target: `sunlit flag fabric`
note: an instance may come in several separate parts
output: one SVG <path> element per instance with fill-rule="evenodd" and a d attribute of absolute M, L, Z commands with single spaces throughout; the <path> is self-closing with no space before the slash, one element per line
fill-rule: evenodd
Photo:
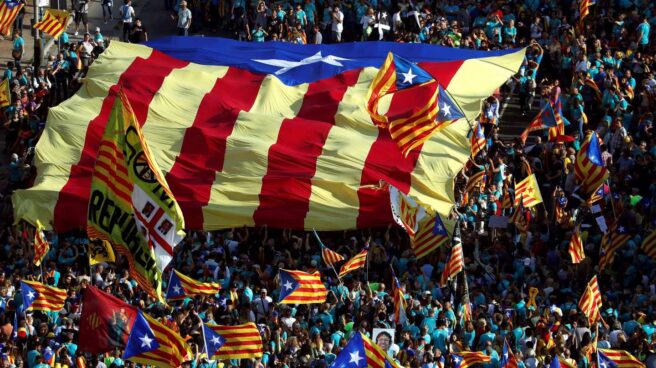
<path fill-rule="evenodd" d="M 192 353 L 185 340 L 181 337 L 173 330 L 144 313 L 139 311 L 131 328 L 129 337 L 124 351 L 123 358 L 139 364 L 152 365 L 159 367 L 178 367 L 185 361 L 192 359 Z"/>
<path fill-rule="evenodd" d="M 500 362 L 501 368 L 518 368 L 518 365 L 517 360 L 508 343 L 507 340 L 504 340 L 504 344 L 501 358 Z"/>
<path fill-rule="evenodd" d="M 465 190 L 470 196 L 474 193 L 477 188 L 481 191 L 485 190 L 486 174 L 485 168 L 477 171 L 469 177 L 466 186 Z"/>
<path fill-rule="evenodd" d="M 50 245 L 45 236 L 44 229 L 40 221 L 37 220 L 34 235 L 34 241 L 33 239 L 34 247 L 34 255 L 33 262 L 35 266 L 39 266 L 42 262 L 44 257 L 46 256 L 50 249 Z"/>
<path fill-rule="evenodd" d="M 53 38 L 56 39 L 65 31 L 68 24 L 69 13 L 67 11 L 52 9 L 46 9 L 41 21 L 37 22 L 33 27 L 49 35 Z"/>
<path fill-rule="evenodd" d="M 591 326 L 601 319 L 601 314 L 602 300 L 596 275 L 587 284 L 586 288 L 579 301 L 578 307 L 586 316 Z"/>
<path fill-rule="evenodd" d="M 37 175 L 34 186 L 13 195 L 15 217 L 33 223 L 37 218 L 61 231 L 84 227 L 93 167 L 103 132 L 120 85 L 128 97 L 151 151 L 183 213 L 187 230 L 214 230 L 248 225 L 323 231 L 385 226 L 393 222 L 387 199 L 388 193 L 370 187 L 382 178 L 444 217 L 454 204 L 453 181 L 470 156 L 469 125 L 464 118 L 450 124 L 404 158 L 386 129 L 375 126 L 366 110 L 366 92 L 389 51 L 418 63 L 447 89 L 471 121 L 480 112 L 480 102 L 520 69 L 525 49 L 486 52 L 429 45 L 378 42 L 369 44 L 296 45 L 289 43 L 243 43 L 229 39 L 173 37 L 157 39 L 148 46 L 113 42 L 93 64 L 85 78 L 85 88 L 49 111 L 46 127 L 34 153 Z M 401 105 L 392 101 L 381 101 L 381 109 L 393 110 Z"/>
<path fill-rule="evenodd" d="M 515 184 L 515 198 L 514 205 L 516 206 L 519 204 L 520 198 L 523 200 L 523 205 L 525 208 L 529 208 L 543 202 L 543 200 L 538 184 L 535 174 L 531 174 L 520 182 Z"/>
<path fill-rule="evenodd" d="M 601 271 L 611 264 L 614 258 L 616 251 L 628 242 L 631 238 L 628 228 L 618 220 L 615 220 L 609 227 L 607 233 L 603 235 L 601 243 L 601 254 L 599 262 L 599 267 Z"/>
<path fill-rule="evenodd" d="M 481 125 L 479 121 L 476 121 L 474 127 L 470 140 L 471 148 L 472 152 L 471 157 L 475 157 L 483 150 L 487 148 L 487 141 L 483 130 Z"/>
<path fill-rule="evenodd" d="M 218 360 L 254 358 L 261 357 L 263 353 L 262 339 L 257 327 L 254 323 L 246 323 L 246 324 L 230 326 L 216 325 L 208 325 L 209 328 L 225 339 L 225 343 L 217 350 L 213 356 L 214 359 Z"/>
<path fill-rule="evenodd" d="M 320 273 L 317 271 L 311 274 L 301 271 L 280 269 L 280 285 L 281 289 L 279 299 L 279 304 L 308 304 L 321 303 L 325 302 L 327 294 L 327 290 L 321 280 Z"/>
<path fill-rule="evenodd" d="M 451 250 L 451 253 L 443 271 L 441 275 L 440 281 L 440 285 L 444 287 L 448 281 L 455 278 L 457 274 L 463 270 L 464 266 L 464 257 L 463 253 L 462 244 L 460 241 L 455 241 L 456 238 L 454 238 L 454 244 Z"/>
<path fill-rule="evenodd" d="M 185 275 L 174 269 L 172 270 L 170 277 L 167 290 L 166 299 L 171 300 L 181 300 L 187 297 L 190 297 L 198 295 L 213 295 L 218 293 L 221 288 L 220 284 L 215 282 L 200 282 Z"/>
<path fill-rule="evenodd" d="M 410 237 L 414 237 L 418 230 L 418 224 L 426 215 L 425 209 L 410 197 L 403 193 L 393 186 L 390 185 L 389 188 L 391 209 L 394 221 L 402 227 L 403 227 Z"/>
<path fill-rule="evenodd" d="M 477 366 L 478 364 L 490 362 L 491 358 L 482 352 L 461 351 L 461 352 L 451 354 L 451 358 L 453 363 L 454 368 L 467 368 Z"/>
<path fill-rule="evenodd" d="M 548 368 L 576 368 L 562 359 L 557 355 L 555 355 L 551 361 L 548 366 Z"/>
<path fill-rule="evenodd" d="M 7 78 L 0 82 L 0 108 L 10 106 L 11 104 L 11 92 L 10 88 L 9 79 Z"/>
<path fill-rule="evenodd" d="M 447 229 L 439 214 L 428 215 L 418 223 L 418 231 L 411 239 L 411 245 L 416 259 L 420 259 L 428 255 L 449 241 L 449 235 Z"/>
<path fill-rule="evenodd" d="M 357 332 L 349 341 L 345 347 L 340 352 L 330 367 L 333 368 L 347 367 L 360 368 L 399 368 L 399 365 L 392 360 L 382 349 L 361 332 Z"/>
<path fill-rule="evenodd" d="M 11 34 L 13 27 L 14 21 L 24 5 L 23 3 L 16 1 L 0 1 L 0 34 L 7 36 Z"/>
<path fill-rule="evenodd" d="M 652 259 L 656 259 L 656 230 L 653 230 L 646 234 L 642 241 L 641 246 L 642 251 L 644 251 L 646 255 L 652 258 Z"/>
<path fill-rule="evenodd" d="M 161 272 L 173 258 L 173 249 L 184 237 L 184 220 L 179 207 L 159 169 L 144 138 L 134 112 L 126 94 L 121 90 L 115 100 L 99 145 L 98 154 L 93 170 L 88 208 L 87 232 L 92 239 L 99 239 L 111 242 L 119 253 L 127 257 L 131 275 L 146 292 L 153 296 L 161 299 Z"/>
<path fill-rule="evenodd" d="M 575 164 L 575 175 L 578 182 L 581 186 L 581 192 L 587 195 L 591 195 L 607 180 L 609 175 L 608 170 L 604 165 L 602 161 L 601 150 L 598 136 L 596 132 L 589 132 L 576 155 Z"/>
<path fill-rule="evenodd" d="M 563 124 L 562 115 L 556 106 L 550 102 L 547 102 L 544 107 L 540 110 L 536 116 L 531 122 L 527 128 L 522 132 L 520 136 L 523 142 L 525 142 L 528 136 L 528 134 L 534 131 L 551 128 L 553 128 L 560 124 Z"/>
<path fill-rule="evenodd" d="M 589 7 L 595 4 L 595 0 L 580 0 L 579 5 L 579 27 L 582 27 L 584 19 L 588 16 L 590 12 Z"/>
<path fill-rule="evenodd" d="M 217 351 L 226 343 L 226 339 L 204 323 L 202 323 L 203 335 L 204 342 L 205 346 L 205 351 L 209 359 L 216 354 Z"/>
<path fill-rule="evenodd" d="M 322 258 L 324 262 L 327 266 L 332 266 L 337 263 L 344 260 L 344 257 L 338 253 L 328 248 L 322 243 L 319 245 L 321 246 Z"/>
<path fill-rule="evenodd" d="M 59 311 L 64 307 L 67 296 L 66 290 L 61 289 L 45 285 L 41 283 L 34 281 L 21 280 L 21 293 L 24 310 L 43 311 L 55 312 Z"/>
<path fill-rule="evenodd" d="M 88 244 L 88 251 L 89 265 L 92 266 L 96 264 L 108 262 L 115 262 L 115 255 L 113 249 L 111 245 L 108 241 L 97 239 L 93 239 Z"/>
<path fill-rule="evenodd" d="M 569 253 L 573 264 L 577 264 L 581 262 L 585 258 L 585 254 L 583 244 L 580 233 L 580 227 L 578 226 L 574 229 L 569 245 Z"/>
<path fill-rule="evenodd" d="M 627 351 L 623 350 L 597 349 L 598 363 L 598 368 L 636 368 L 645 367 L 646 365 Z"/>
<path fill-rule="evenodd" d="M 343 264 L 340 270 L 339 275 L 341 277 L 347 274 L 364 267 L 367 260 L 368 248 L 366 248 Z"/>

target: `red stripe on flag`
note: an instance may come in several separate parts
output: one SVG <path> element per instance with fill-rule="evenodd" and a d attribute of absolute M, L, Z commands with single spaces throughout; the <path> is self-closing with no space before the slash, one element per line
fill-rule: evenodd
<path fill-rule="evenodd" d="M 203 228 L 204 219 L 202 210 L 209 202 L 212 185 L 218 172 L 223 171 L 227 141 L 233 130 L 240 112 L 250 110 L 256 99 L 265 75 L 255 74 L 248 71 L 236 68 L 229 68 L 225 76 L 217 80 L 212 90 L 203 97 L 196 116 L 192 126 L 186 130 L 180 154 L 166 178 L 170 188 L 180 206 L 185 218 L 185 222 L 188 229 L 199 230 Z"/>
<path fill-rule="evenodd" d="M 317 159 L 321 154 L 328 135 L 335 122 L 335 115 L 344 95 L 349 87 L 356 83 L 361 70 L 352 70 L 330 78 L 311 83 L 304 97 L 302 105 L 296 117 L 283 120 L 278 137 L 277 142 L 269 148 L 267 172 L 263 179 L 262 188 L 259 195 L 260 203 L 253 216 L 256 225 L 264 225 L 300 229 L 304 228 L 305 218 L 309 208 L 312 185 L 311 181 L 316 172 Z M 293 177 L 288 174 L 293 173 Z"/>
<path fill-rule="evenodd" d="M 65 231 L 73 229 L 86 222 L 88 199 L 90 192 L 91 180 L 94 164 L 96 160 L 99 144 L 120 86 L 122 86 L 131 103 L 133 109 L 140 125 L 145 122 L 149 106 L 155 94 L 160 88 L 166 77 L 175 69 L 185 67 L 188 63 L 172 58 L 154 49 L 148 58 L 136 58 L 132 64 L 124 71 L 116 85 L 112 86 L 104 100 L 99 114 L 89 122 L 80 159 L 77 164 L 72 166 L 69 178 L 60 192 L 54 211 L 54 226 L 57 231 Z"/>

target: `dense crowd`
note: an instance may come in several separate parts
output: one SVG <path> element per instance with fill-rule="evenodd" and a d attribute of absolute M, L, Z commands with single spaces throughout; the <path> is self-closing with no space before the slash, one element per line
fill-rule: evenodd
<path fill-rule="evenodd" d="M 219 294 L 165 306 L 145 295 L 128 275 L 125 261 L 89 267 L 85 233 L 48 233 L 51 248 L 41 269 L 32 266 L 32 237 L 29 228 L 13 226 L 9 196 L 14 189 L 31 185 L 33 149 L 45 125 L 48 110 L 75 92 L 89 65 L 105 47 L 102 35 L 85 34 L 82 41 L 70 43 L 66 34 L 58 53 L 37 69 L 20 62 L 25 48 L 19 32 L 13 38 L 14 62 L 8 63 L 3 78 L 11 82 L 12 104 L 2 110 L 6 144 L 4 150 L 9 159 L 0 220 L 4 225 L 0 233 L 0 344 L 2 367 L 46 367 L 46 357 L 54 354 L 57 367 L 74 367 L 77 356 L 85 356 L 91 367 L 135 366 L 121 359 L 121 349 L 98 356 L 85 355 L 76 348 L 82 289 L 92 284 L 159 317 L 192 343 L 201 346 L 197 321 L 224 324 L 256 322 L 264 341 L 264 357 L 253 360 L 214 362 L 200 355 L 189 363 L 192 367 L 328 367 L 355 331 L 371 336 L 373 327 L 396 329 L 388 353 L 401 365 L 409 367 L 452 367 L 449 353 L 462 350 L 483 351 L 493 359 L 485 367 L 499 367 L 503 344 L 506 340 L 524 368 L 546 367 L 556 355 L 580 368 L 592 367 L 595 347 L 624 349 L 656 368 L 656 285 L 655 262 L 640 248 L 642 240 L 655 226 L 656 178 L 653 174 L 656 143 L 652 126 L 656 107 L 656 87 L 652 25 L 656 19 L 655 4 L 645 0 L 599 1 L 580 25 L 577 1 L 466 1 L 424 2 L 377 0 L 294 1 L 290 2 L 203 0 L 166 2 L 165 6 L 173 11 L 181 35 L 206 29 L 228 30 L 241 40 L 310 43 L 380 40 L 427 43 L 484 50 L 528 46 L 528 53 L 519 73 L 503 86 L 498 94 L 485 101 L 480 118 L 488 143 L 456 180 L 457 207 L 454 216 L 461 219 L 466 271 L 444 288 L 437 285 L 449 252 L 447 246 L 422 259 L 415 260 L 408 236 L 399 227 L 320 234 L 326 246 L 350 259 L 371 236 L 368 266 L 340 280 L 322 260 L 319 244 L 306 232 L 262 228 L 190 233 L 177 248 L 172 267 L 200 281 L 220 280 L 223 288 Z M 608 195 L 598 203 L 610 224 L 616 219 L 627 227 L 632 239 L 618 251 L 612 264 L 602 271 L 597 268 L 602 233 L 587 201 L 575 201 L 574 157 L 587 130 L 595 130 L 603 140 L 602 158 L 611 172 Z M 545 103 L 559 97 L 568 123 L 566 134 L 574 138 L 571 142 L 550 142 L 534 134 L 526 143 L 504 136 L 504 119 L 499 113 L 504 104 L 518 102 L 527 125 Z M 276 276 L 279 269 L 320 270 L 330 291 L 325 304 L 294 307 L 276 304 L 280 290 Z M 544 203 L 533 208 L 528 234 L 522 235 L 513 226 L 490 228 L 489 219 L 508 214 L 501 203 L 513 184 L 533 173 L 537 176 Z M 22 278 L 39 280 L 69 291 L 66 307 L 60 313 L 15 313 L 22 303 L 19 282 Z M 603 322 L 593 327 L 576 306 L 586 282 L 597 273 L 603 300 Z M 393 321 L 392 268 L 407 296 L 407 322 L 395 326 Z M 575 225 L 581 227 L 587 258 L 573 266 L 567 247 Z M 134 35 L 134 25 L 141 27 L 128 0 L 120 9 L 126 40 Z M 482 168 L 487 172 L 485 185 L 465 195 L 466 178 Z M 466 276 L 473 319 L 463 318 L 462 298 Z M 588 76 L 599 86 L 600 96 L 585 81 Z M 528 293 L 533 287 L 538 290 L 534 306 Z M 144 28 L 133 41 L 142 42 L 147 35 Z"/>

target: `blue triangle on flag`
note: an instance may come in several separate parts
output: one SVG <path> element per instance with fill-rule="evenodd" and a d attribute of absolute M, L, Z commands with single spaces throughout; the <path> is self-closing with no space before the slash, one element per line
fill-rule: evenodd
<path fill-rule="evenodd" d="M 398 90 L 400 90 L 435 80 L 429 73 L 414 63 L 397 55 L 393 55 L 396 75 L 396 86 Z"/>
<path fill-rule="evenodd" d="M 338 355 L 333 363 L 332 367 L 366 368 L 368 367 L 367 358 L 362 337 L 360 333 L 356 333 Z"/>
<path fill-rule="evenodd" d="M 181 284 L 180 279 L 177 274 L 173 269 L 171 272 L 171 276 L 169 280 L 166 297 L 167 299 L 171 299 L 179 297 L 185 295 L 185 291 Z"/>
<path fill-rule="evenodd" d="M 210 360 L 221 347 L 226 343 L 226 339 L 211 328 L 203 323 L 203 333 L 205 341 L 206 351 L 207 355 Z"/>
<path fill-rule="evenodd" d="M 22 282 L 21 283 L 21 294 L 23 303 L 23 307 L 25 310 L 29 308 L 33 303 L 40 295 L 36 290 L 26 283 Z"/>
<path fill-rule="evenodd" d="M 123 356 L 123 359 L 128 359 L 132 357 L 158 349 L 160 346 L 155 335 L 148 322 L 141 311 L 139 311 L 132 326 L 132 327 Z"/>
<path fill-rule="evenodd" d="M 437 235 L 448 236 L 448 233 L 445 226 L 440 217 L 436 212 L 435 217 L 435 223 L 433 229 L 433 234 Z"/>
<path fill-rule="evenodd" d="M 300 285 L 298 281 L 292 277 L 289 273 L 281 270 L 280 273 L 280 281 L 281 289 L 280 294 L 279 301 L 281 301 L 285 298 L 291 294 L 297 289 L 298 289 Z"/>
<path fill-rule="evenodd" d="M 450 121 L 460 119 L 465 117 L 464 113 L 458 106 L 445 89 L 439 84 L 438 99 L 438 106 L 439 110 L 436 119 L 439 122 Z"/>
<path fill-rule="evenodd" d="M 589 160 L 594 164 L 598 166 L 603 166 L 601 155 L 601 151 L 598 138 L 596 132 L 593 132 L 590 138 L 587 155 Z"/>

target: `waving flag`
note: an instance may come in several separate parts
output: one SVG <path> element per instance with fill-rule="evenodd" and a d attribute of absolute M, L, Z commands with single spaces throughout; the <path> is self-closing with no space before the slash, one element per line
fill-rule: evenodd
<path fill-rule="evenodd" d="M 52 38 L 57 39 L 66 29 L 68 25 L 69 15 L 67 11 L 62 10 L 50 9 L 46 9 L 41 21 L 37 22 L 33 27 L 51 36 Z"/>
<path fill-rule="evenodd" d="M 612 263 L 616 251 L 629 241 L 631 238 L 627 228 L 616 220 L 610 226 L 606 234 L 603 235 L 601 243 L 601 256 L 599 262 L 600 271 L 602 270 Z"/>
<path fill-rule="evenodd" d="M 599 139 L 596 132 L 589 132 L 580 149 L 576 156 L 575 163 L 575 175 L 577 180 L 581 186 L 581 191 L 587 195 L 594 193 L 608 178 L 609 174 L 607 169 L 602 161 Z"/>
<path fill-rule="evenodd" d="M 89 265 L 92 266 L 101 263 L 111 262 L 115 262 L 115 255 L 113 249 L 111 245 L 108 241 L 97 239 L 91 240 L 88 244 L 88 249 Z"/>
<path fill-rule="evenodd" d="M 15 20 L 22 8 L 23 8 L 24 4 L 17 1 L 9 0 L 0 1 L 0 34 L 6 36 L 10 35 L 13 29 L 13 25 Z"/>
<path fill-rule="evenodd" d="M 447 229 L 438 213 L 433 216 L 428 216 L 419 222 L 417 233 L 411 238 L 411 245 L 416 259 L 420 259 L 426 256 L 436 250 L 443 245 L 449 240 L 449 235 Z"/>
<path fill-rule="evenodd" d="M 321 303 L 325 302 L 327 294 L 327 290 L 321 280 L 320 273 L 316 271 L 312 274 L 300 271 L 280 269 L 280 280 L 281 290 L 279 300 L 279 304 L 308 304 Z"/>
<path fill-rule="evenodd" d="M 0 84 L 0 108 L 6 107 L 11 105 L 11 92 L 10 88 L 9 79 L 4 79 Z"/>
<path fill-rule="evenodd" d="M 513 223 L 517 229 L 522 233 L 526 233 L 528 230 L 528 221 L 526 215 L 526 211 L 523 204 L 523 199 L 520 195 L 520 199 L 513 212 L 509 219 L 509 222 Z"/>
<path fill-rule="evenodd" d="M 584 18 L 588 16 L 590 12 L 589 10 L 590 6 L 594 5 L 595 4 L 595 0 L 580 0 L 579 5 L 579 23 L 580 27 L 582 27 L 584 19 Z"/>
<path fill-rule="evenodd" d="M 562 195 L 556 198 L 554 211 L 555 219 L 558 224 L 564 224 L 568 223 L 570 219 L 570 215 L 567 209 L 568 200 L 566 196 Z"/>
<path fill-rule="evenodd" d="M 59 311 L 64 307 L 67 296 L 66 290 L 61 289 L 45 285 L 41 283 L 34 281 L 20 280 L 21 292 L 24 310 L 44 311 L 55 312 Z"/>
<path fill-rule="evenodd" d="M 502 208 L 503 210 L 512 209 L 513 207 L 513 202 L 510 191 L 506 190 L 503 194 Z"/>
<path fill-rule="evenodd" d="M 562 114 L 559 110 L 558 105 L 554 106 L 551 102 L 547 102 L 540 112 L 538 114 L 531 122 L 527 128 L 522 132 L 520 136 L 523 142 L 525 142 L 528 136 L 528 134 L 534 131 L 556 127 L 564 124 Z"/>
<path fill-rule="evenodd" d="M 491 358 L 482 352 L 461 351 L 461 352 L 451 354 L 451 358 L 454 364 L 454 368 L 467 368 L 476 366 L 477 364 L 486 363 L 490 362 Z"/>
<path fill-rule="evenodd" d="M 523 200 L 523 205 L 525 208 L 529 208 L 543 202 L 543 200 L 538 184 L 535 174 L 532 174 L 527 177 L 515 185 L 515 198 L 514 205 L 516 206 L 519 204 L 520 198 Z"/>
<path fill-rule="evenodd" d="M 394 315 L 394 320 L 395 324 L 404 324 L 407 319 L 406 312 L 407 303 L 406 302 L 405 296 L 398 279 L 395 275 L 392 282 L 394 282 L 393 289 Z"/>
<path fill-rule="evenodd" d="M 487 140 L 484 134 L 484 131 L 479 121 L 476 121 L 470 140 L 471 148 L 472 154 L 471 152 L 471 157 L 476 157 L 479 152 L 487 148 Z"/>
<path fill-rule="evenodd" d="M 445 287 L 448 281 L 456 277 L 457 274 L 463 270 L 464 266 L 464 258 L 462 246 L 461 242 L 457 241 L 453 246 L 449 258 L 441 275 L 440 282 L 440 286 Z"/>
<path fill-rule="evenodd" d="M 150 149 L 184 215 L 186 230 L 215 230 L 248 225 L 323 231 L 386 226 L 393 222 L 387 199 L 388 193 L 371 187 L 382 179 L 444 217 L 454 204 L 453 181 L 472 152 L 467 136 L 471 128 L 464 118 L 450 124 L 404 158 L 386 129 L 375 126 L 366 110 L 366 97 L 370 84 L 389 51 L 418 63 L 447 89 L 470 121 L 480 112 L 480 103 L 520 68 L 525 49 L 485 52 L 428 45 L 378 42 L 369 44 L 296 45 L 289 43 L 246 43 L 220 38 L 170 37 L 150 42 L 148 46 L 113 42 L 86 74 L 85 85 L 75 96 L 52 109 L 36 150 L 36 184 L 30 189 L 17 191 L 12 198 L 15 217 L 33 223 L 37 218 L 61 232 L 85 226 L 93 170 L 104 129 L 120 88 L 128 97 Z M 394 94 L 388 104 L 390 113 L 403 107 Z"/>
<path fill-rule="evenodd" d="M 225 341 L 211 357 L 217 360 L 240 359 L 258 358 L 262 356 L 263 352 L 263 346 L 262 339 L 257 327 L 254 323 L 246 323 L 246 324 L 230 326 L 214 325 L 206 325 L 208 327 L 225 340 Z"/>
<path fill-rule="evenodd" d="M 227 341 L 224 337 L 219 334 L 210 327 L 204 323 L 202 323 L 203 334 L 203 338 L 205 347 L 205 352 L 210 360 L 222 346 L 224 346 Z"/>
<path fill-rule="evenodd" d="M 192 359 L 192 352 L 184 339 L 171 329 L 144 313 L 139 311 L 132 326 L 125 350 L 122 358 L 133 362 L 145 365 L 152 365 L 160 367 L 178 367 L 185 361 Z"/>
<path fill-rule="evenodd" d="M 635 368 L 646 367 L 646 365 L 631 354 L 627 351 L 623 350 L 597 349 L 598 363 L 598 368 Z"/>
<path fill-rule="evenodd" d="M 645 253 L 645 254 L 653 259 L 656 259 L 656 230 L 652 230 L 647 234 L 644 237 L 641 244 L 641 248 Z"/>
<path fill-rule="evenodd" d="M 349 341 L 345 347 L 340 352 L 331 366 L 331 368 L 345 367 L 362 368 L 400 368 L 396 362 L 389 357 L 388 354 L 361 332 L 357 332 Z"/>
<path fill-rule="evenodd" d="M 518 365 L 517 360 L 508 343 L 507 340 L 504 340 L 504 344 L 503 348 L 502 355 L 500 362 L 501 368 L 518 368 Z"/>
<path fill-rule="evenodd" d="M 166 298 L 169 300 L 181 300 L 187 297 L 198 295 L 213 295 L 218 293 L 221 288 L 220 284 L 215 282 L 201 282 L 193 279 L 185 275 L 174 269 L 173 270 L 170 276 Z"/>
<path fill-rule="evenodd" d="M 184 220 L 178 204 L 170 191 L 144 139 L 139 125 L 125 93 L 119 90 L 119 96 L 115 101 L 99 146 L 98 156 L 93 171 L 88 211 L 87 231 L 90 237 L 108 241 L 116 246 L 116 250 L 128 259 L 131 274 L 143 289 L 151 295 L 161 299 L 161 272 L 173 258 L 173 249 L 184 237 Z"/>
<path fill-rule="evenodd" d="M 395 187 L 390 185 L 389 188 L 391 209 L 393 217 L 396 223 L 403 227 L 410 237 L 414 237 L 418 230 L 418 225 L 420 221 L 426 217 L 426 212 L 424 208 L 413 200 L 412 198 L 401 192 Z"/>
<path fill-rule="evenodd" d="M 465 191 L 470 195 L 477 189 L 481 191 L 485 190 L 486 174 L 485 169 L 481 169 L 469 177 L 466 186 Z"/>
<path fill-rule="evenodd" d="M 80 351 L 87 352 L 93 354 L 100 354 L 111 351 L 117 348 L 121 349 L 125 348 L 130 332 L 132 326 L 136 318 L 138 309 L 111 295 L 100 290 L 93 286 L 89 286 L 84 291 L 82 298 L 84 305 L 80 318 L 78 343 Z"/>
<path fill-rule="evenodd" d="M 33 264 L 38 267 L 42 262 L 44 257 L 46 256 L 50 249 L 50 245 L 45 236 L 41 222 L 37 220 L 36 223 L 36 227 L 34 235 L 34 253 Z"/>
<path fill-rule="evenodd" d="M 593 277 L 587 285 L 585 290 L 579 301 L 578 307 L 586 316 L 591 326 L 595 323 L 601 319 L 601 315 L 602 299 L 597 280 L 597 276 L 593 276 Z"/>
<path fill-rule="evenodd" d="M 549 364 L 550 365 L 546 368 L 576 368 L 575 366 L 567 362 L 563 359 L 557 355 L 555 355 Z"/>
<path fill-rule="evenodd" d="M 593 193 L 587 203 L 591 205 L 599 201 L 604 199 L 610 192 L 610 189 L 608 184 L 604 183 Z"/>
<path fill-rule="evenodd" d="M 593 93 L 596 100 L 600 102 L 602 99 L 602 93 L 595 81 L 593 80 L 589 74 L 587 74 L 584 79 L 583 84 L 586 87 L 592 90 Z M 587 0 L 581 0 L 585 2 Z"/>
<path fill-rule="evenodd" d="M 577 264 L 581 262 L 585 258 L 585 254 L 583 245 L 582 240 L 580 234 L 580 229 L 578 225 L 572 233 L 572 237 L 569 244 L 569 253 L 571 257 L 573 264 Z"/>
<path fill-rule="evenodd" d="M 342 265 L 339 274 L 340 278 L 341 277 L 347 274 L 356 270 L 364 267 L 366 263 L 368 251 L 368 246 L 366 248 Z"/>

